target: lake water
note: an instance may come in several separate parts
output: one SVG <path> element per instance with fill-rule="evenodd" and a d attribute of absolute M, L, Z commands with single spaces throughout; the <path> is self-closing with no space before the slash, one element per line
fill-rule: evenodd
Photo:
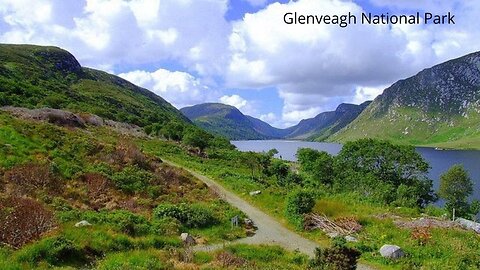
<path fill-rule="evenodd" d="M 439 177 L 454 164 L 462 164 L 469 173 L 474 183 L 474 191 L 473 198 L 480 200 L 480 151 L 460 150 L 447 150 L 439 151 L 432 148 L 423 148 L 421 147 L 416 149 L 432 167 L 429 172 L 429 176 L 434 182 L 434 189 L 438 191 L 439 183 Z M 273 140 L 265 141 L 231 141 L 240 151 L 249 151 L 260 152 L 267 151 L 274 148 L 280 152 L 277 156 L 285 160 L 294 161 L 296 160 L 295 154 L 299 148 L 310 148 L 327 152 L 333 155 L 338 154 L 342 147 L 342 144 L 310 142 Z"/>

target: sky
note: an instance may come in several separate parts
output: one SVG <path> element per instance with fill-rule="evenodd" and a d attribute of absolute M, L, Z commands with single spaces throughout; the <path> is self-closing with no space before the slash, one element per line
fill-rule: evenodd
<path fill-rule="evenodd" d="M 310 0 L 285 1 L 253 0 L 0 0 L 0 43 L 22 43 L 59 46 L 73 53 L 82 65 L 113 73 L 154 92 L 179 108 L 206 102 L 219 102 L 235 106 L 244 113 L 261 119 L 277 127 L 288 127 L 324 111 L 333 110 L 342 102 L 357 103 L 373 99 L 395 81 L 414 75 L 423 69 L 456 57 L 480 50 L 480 25 L 477 20 L 480 13 L 480 1 L 442 0 Z M 286 11 L 320 15 L 369 12 L 375 13 L 408 14 L 417 12 L 454 13 L 456 25 L 354 25 L 344 28 L 333 25 L 286 25 L 282 20 Z"/>

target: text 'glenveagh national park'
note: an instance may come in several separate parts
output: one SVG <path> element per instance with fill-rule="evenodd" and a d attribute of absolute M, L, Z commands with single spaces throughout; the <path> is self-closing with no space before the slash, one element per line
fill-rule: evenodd
<path fill-rule="evenodd" d="M 393 14 L 385 13 L 379 14 L 367 13 L 363 13 L 359 16 L 349 12 L 348 14 L 336 15 L 322 15 L 304 14 L 296 12 L 286 12 L 283 18 L 285 24 L 292 25 L 300 24 L 301 25 L 337 25 L 342 28 L 352 25 L 360 24 L 365 25 L 416 25 L 423 24 L 430 25 L 428 24 L 439 25 L 451 25 L 455 24 L 455 15 L 450 12 L 443 14 L 435 14 L 428 12 L 423 13 L 417 12 L 413 14 Z"/>

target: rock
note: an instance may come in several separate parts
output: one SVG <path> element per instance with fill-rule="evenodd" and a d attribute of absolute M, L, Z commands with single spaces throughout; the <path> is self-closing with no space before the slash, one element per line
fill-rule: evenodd
<path fill-rule="evenodd" d="M 392 259 L 398 259 L 404 257 L 405 255 L 404 251 L 398 246 L 394 245 L 383 245 L 380 249 L 380 255 L 381 253 L 382 257 Z"/>
<path fill-rule="evenodd" d="M 253 191 L 248 194 L 251 196 L 255 196 L 261 194 L 261 191 L 259 190 L 255 191 Z"/>
<path fill-rule="evenodd" d="M 333 233 L 328 233 L 327 236 L 331 238 L 334 238 L 340 236 L 340 234 L 336 232 L 331 232 Z"/>
<path fill-rule="evenodd" d="M 87 221 L 85 220 L 83 220 L 75 224 L 75 227 L 78 227 L 76 228 L 81 227 L 92 226 L 92 224 L 91 224 Z"/>
<path fill-rule="evenodd" d="M 358 242 L 358 239 L 352 236 L 345 236 L 345 240 L 348 242 Z"/>
<path fill-rule="evenodd" d="M 187 233 L 182 233 L 180 237 L 184 244 L 190 245 L 194 245 L 196 244 L 196 240 L 190 235 Z"/>
<path fill-rule="evenodd" d="M 477 223 L 466 219 L 460 218 L 458 218 L 454 221 L 456 222 L 464 228 L 468 230 L 470 230 L 474 231 L 478 234 L 480 234 L 480 223 Z"/>

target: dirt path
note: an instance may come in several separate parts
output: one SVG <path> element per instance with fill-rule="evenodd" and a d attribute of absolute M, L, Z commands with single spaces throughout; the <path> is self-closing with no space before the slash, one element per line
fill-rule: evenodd
<path fill-rule="evenodd" d="M 277 245 L 291 251 L 297 250 L 311 257 L 314 257 L 314 251 L 318 244 L 299 235 L 289 230 L 273 218 L 263 212 L 250 204 L 235 194 L 227 190 L 222 186 L 209 178 L 194 171 L 164 159 L 165 164 L 184 169 L 203 182 L 220 193 L 223 199 L 243 212 L 252 220 L 253 220 L 258 229 L 254 236 L 242 239 L 225 244 L 237 244 L 235 243 Z M 224 247 L 224 244 L 216 244 L 218 245 L 200 246 L 195 247 L 195 250 L 208 251 L 212 251 Z M 356 268 L 366 270 L 371 268 L 361 265 Z"/>

